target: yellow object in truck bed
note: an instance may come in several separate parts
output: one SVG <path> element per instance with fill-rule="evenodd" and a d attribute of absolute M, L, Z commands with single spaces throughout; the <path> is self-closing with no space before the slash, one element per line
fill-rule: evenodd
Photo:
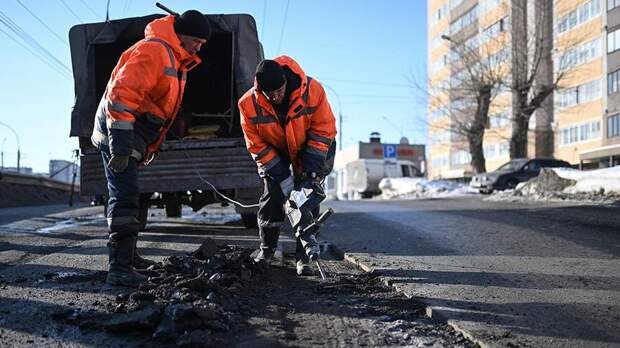
<path fill-rule="evenodd" d="M 192 127 L 188 129 L 188 134 L 183 139 L 209 139 L 217 137 L 216 132 L 220 129 L 220 125 L 205 125 L 199 126 Z"/>

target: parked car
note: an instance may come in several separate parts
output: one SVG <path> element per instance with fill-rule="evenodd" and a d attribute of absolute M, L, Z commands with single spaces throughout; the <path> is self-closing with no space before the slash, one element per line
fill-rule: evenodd
<path fill-rule="evenodd" d="M 492 172 L 478 174 L 473 177 L 470 184 L 472 188 L 477 189 L 482 193 L 490 193 L 495 190 L 513 189 L 521 182 L 527 181 L 534 177 L 538 176 L 542 168 L 562 167 L 572 167 L 568 162 L 551 158 L 537 158 L 535 159 L 513 159 Z"/>

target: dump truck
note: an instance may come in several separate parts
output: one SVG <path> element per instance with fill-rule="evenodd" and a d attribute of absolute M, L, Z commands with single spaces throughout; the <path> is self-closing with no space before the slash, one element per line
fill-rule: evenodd
<path fill-rule="evenodd" d="M 145 227 L 149 207 L 156 205 L 164 207 L 168 217 L 181 217 L 182 205 L 190 205 L 195 212 L 207 204 L 223 201 L 208 183 L 227 196 L 246 205 L 256 203 L 262 191 L 262 182 L 257 173 L 256 165 L 245 147 L 237 104 L 238 98 L 253 85 L 255 67 L 264 57 L 253 17 L 245 14 L 226 14 L 221 15 L 206 15 L 212 27 L 212 37 L 199 53 L 202 63 L 188 73 L 186 88 L 181 108 L 162 146 L 157 159 L 149 166 L 141 166 L 139 170 L 140 204 L 140 220 Z M 75 103 L 72 111 L 70 137 L 79 137 L 80 159 L 80 189 L 82 194 L 107 202 L 107 186 L 101 154 L 90 142 L 96 109 L 119 57 L 125 50 L 144 37 L 144 30 L 147 24 L 163 15 L 153 15 L 77 25 L 70 29 L 69 35 L 75 92 Z M 246 227 L 256 227 L 256 208 L 235 206 Z"/>

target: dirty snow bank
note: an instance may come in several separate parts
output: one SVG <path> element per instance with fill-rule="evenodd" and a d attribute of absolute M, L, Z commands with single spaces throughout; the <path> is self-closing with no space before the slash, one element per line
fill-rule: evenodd
<path fill-rule="evenodd" d="M 386 199 L 403 198 L 407 199 L 418 198 L 429 198 L 442 197 L 461 196 L 473 193 L 467 184 L 454 182 L 445 180 L 430 180 L 422 178 L 383 178 L 379 184 L 379 188 L 382 192 L 380 199 Z"/>
<path fill-rule="evenodd" d="M 495 193 L 487 199 L 490 200 L 520 200 L 524 199 L 556 201 L 578 201 L 608 203 L 620 200 L 620 166 L 616 167 L 586 171 L 582 171 L 569 168 L 546 168 L 541 171 L 540 175 L 525 183 L 521 184 L 514 190 L 509 190 Z"/>

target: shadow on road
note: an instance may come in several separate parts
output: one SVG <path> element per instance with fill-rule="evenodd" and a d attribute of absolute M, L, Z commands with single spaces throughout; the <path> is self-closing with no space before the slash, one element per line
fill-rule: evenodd
<path fill-rule="evenodd" d="M 613 302 L 619 298 L 620 279 L 614 265 L 620 255 L 620 207 L 604 206 L 538 207 L 519 206 L 514 209 L 488 204 L 439 201 L 421 203 L 401 202 L 355 202 L 355 211 L 337 211 L 323 231 L 324 237 L 365 264 L 415 297 L 420 297 L 428 304 L 439 307 L 444 317 L 503 328 L 509 333 L 568 339 L 583 339 L 608 343 L 620 343 L 620 304 Z"/>

